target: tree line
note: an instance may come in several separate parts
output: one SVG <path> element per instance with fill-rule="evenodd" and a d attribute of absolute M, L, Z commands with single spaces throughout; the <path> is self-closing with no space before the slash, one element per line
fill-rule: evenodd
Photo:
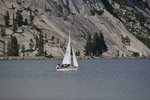
<path fill-rule="evenodd" d="M 17 10 L 16 15 L 13 14 L 12 25 L 10 25 L 10 16 L 8 11 L 7 10 L 6 15 L 4 15 L 5 26 L 4 26 L 0 29 L 0 33 L 1 37 L 2 37 L 6 36 L 6 32 L 5 28 L 9 28 L 11 27 L 13 32 L 15 32 L 13 33 L 17 32 L 18 27 L 22 26 L 23 25 L 29 25 L 35 27 L 36 27 L 36 31 L 38 29 L 33 23 L 34 17 L 31 10 L 30 9 L 29 21 L 29 23 L 27 18 L 24 19 L 22 15 L 22 10 Z M 9 56 L 19 56 L 19 48 L 20 48 L 16 37 L 12 35 L 11 34 L 10 39 L 7 46 L 7 50 L 6 54 Z M 45 51 L 44 50 L 44 44 L 43 35 L 41 34 L 38 36 L 36 36 L 36 41 L 35 50 L 37 50 L 37 56 L 47 56 L 47 52 Z M 33 51 L 34 47 L 34 43 L 32 39 L 31 39 L 29 44 L 30 50 L 27 51 L 33 52 L 34 50 Z M 23 56 L 26 51 L 25 48 L 24 44 L 21 48 L 22 49 L 21 51 L 23 54 Z M 12 8 L 14 8 L 13 5 Z"/>
<path fill-rule="evenodd" d="M 101 56 L 104 51 L 105 53 L 108 49 L 105 43 L 103 34 L 102 33 L 101 31 L 98 35 L 97 31 L 96 34 L 95 32 L 93 37 L 92 38 L 91 33 L 88 33 L 87 37 L 87 41 L 85 47 L 85 51 L 84 49 L 85 56 Z"/>
<path fill-rule="evenodd" d="M 35 47 L 34 49 L 34 44 L 32 39 L 30 39 L 30 43 L 29 44 L 30 50 L 27 51 L 34 52 L 32 51 L 37 50 L 37 52 L 36 56 L 48 56 L 46 50 L 44 52 L 44 44 L 43 35 L 41 34 L 38 36 L 36 36 L 36 42 Z M 7 55 L 10 56 L 19 56 L 19 48 L 20 48 L 16 37 L 12 35 L 10 37 L 10 41 L 8 42 L 7 51 Z M 23 57 L 25 52 L 26 52 L 24 44 L 23 46 L 22 44 L 21 51 L 23 53 Z"/>
<path fill-rule="evenodd" d="M 31 10 L 30 13 L 29 19 L 30 23 L 29 24 L 28 19 L 26 18 L 24 19 L 21 13 L 22 13 L 22 10 L 17 10 L 16 15 L 13 14 L 12 27 L 12 31 L 15 33 L 17 31 L 18 27 L 22 26 L 23 25 L 27 25 L 31 24 L 29 25 L 33 26 L 34 15 L 33 17 L 32 12 Z M 7 11 L 5 16 L 4 14 L 5 27 L 8 28 L 11 26 L 10 23 L 10 16 L 8 11 Z"/>

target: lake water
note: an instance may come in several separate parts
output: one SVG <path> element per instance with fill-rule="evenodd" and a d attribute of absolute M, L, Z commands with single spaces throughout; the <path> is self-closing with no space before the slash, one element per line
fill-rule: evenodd
<path fill-rule="evenodd" d="M 0 61 L 0 100 L 150 100 L 150 59 L 104 59 L 102 60 L 78 60 L 80 66 L 78 71 L 72 72 L 56 72 L 55 67 L 58 63 L 61 63 L 61 60 L 6 60 Z"/>

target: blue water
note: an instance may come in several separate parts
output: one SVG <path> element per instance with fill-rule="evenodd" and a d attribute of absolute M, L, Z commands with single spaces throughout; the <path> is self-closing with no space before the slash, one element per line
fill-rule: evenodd
<path fill-rule="evenodd" d="M 58 63 L 61 63 L 61 60 L 6 60 L 0 61 L 0 100 L 150 100 L 150 59 L 105 59 L 101 60 L 79 60 L 79 68 L 77 72 L 56 72 L 55 67 Z"/>

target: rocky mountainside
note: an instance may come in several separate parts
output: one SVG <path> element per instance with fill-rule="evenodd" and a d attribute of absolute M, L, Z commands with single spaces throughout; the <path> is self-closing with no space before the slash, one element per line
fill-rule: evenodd
<path fill-rule="evenodd" d="M 43 34 L 45 42 L 44 43 L 44 48 L 47 52 L 48 55 L 57 56 L 63 56 L 66 49 L 67 42 L 69 30 L 71 34 L 71 41 L 74 48 L 76 52 L 80 52 L 81 57 L 84 55 L 84 47 L 86 42 L 86 38 L 89 31 L 92 35 L 96 32 L 102 32 L 104 36 L 105 41 L 108 48 L 107 52 L 103 53 L 103 56 L 108 56 L 112 57 L 121 56 L 131 56 L 135 53 L 137 53 L 141 56 L 150 56 L 150 0 L 90 0 L 0 0 L 0 28 L 5 26 L 4 16 L 8 10 L 10 17 L 10 27 L 6 29 L 6 36 L 0 36 L 0 55 L 3 56 L 5 51 L 7 53 L 7 44 L 10 39 L 10 35 L 16 36 L 20 47 L 20 51 L 19 55 L 22 56 L 23 54 L 21 49 L 24 44 L 25 48 L 25 56 L 35 56 L 37 52 L 35 48 L 36 42 L 36 38 L 39 34 Z M 34 16 L 33 25 L 27 24 L 29 25 L 21 25 L 14 34 L 13 30 L 12 32 L 13 14 L 16 14 L 17 10 L 21 10 L 21 14 L 23 15 L 23 19 L 27 18 L 29 23 L 31 14 Z M 30 45 L 31 39 L 33 40 L 34 50 L 30 52 Z"/>

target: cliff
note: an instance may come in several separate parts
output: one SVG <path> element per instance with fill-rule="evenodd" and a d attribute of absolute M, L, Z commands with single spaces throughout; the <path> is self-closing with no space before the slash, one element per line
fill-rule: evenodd
<path fill-rule="evenodd" d="M 71 39 L 72 45 L 77 53 L 79 50 L 82 57 L 84 54 L 84 45 L 85 47 L 87 33 L 89 32 L 93 35 L 96 32 L 102 32 L 104 36 L 105 41 L 108 48 L 107 52 L 103 53 L 103 56 L 108 56 L 112 57 L 121 56 L 132 56 L 134 52 L 138 52 L 142 56 L 150 56 L 150 50 L 146 42 L 142 39 L 147 39 L 148 43 L 150 40 L 150 0 L 145 1 L 148 7 L 142 5 L 138 0 L 135 2 L 129 0 L 125 0 L 127 3 L 122 4 L 117 0 L 108 0 L 110 1 L 104 0 L 0 0 L 0 27 L 4 26 L 4 19 L 3 17 L 6 13 L 8 11 L 10 15 L 10 25 L 12 25 L 13 14 L 16 14 L 16 10 L 21 10 L 24 19 L 26 18 L 30 21 L 30 11 L 32 11 L 34 18 L 33 22 L 35 26 L 27 25 L 23 25 L 17 29 L 17 33 L 13 33 L 12 27 L 6 28 L 6 36 L 0 38 L 0 55 L 3 56 L 4 47 L 3 44 L 4 41 L 6 45 L 6 48 L 11 34 L 17 37 L 18 42 L 20 47 L 20 51 L 19 55 L 22 56 L 21 47 L 23 45 L 25 45 L 25 50 L 29 49 L 30 38 L 32 39 L 35 46 L 35 36 L 41 33 L 44 35 L 44 41 L 45 39 L 44 47 L 48 54 L 50 54 L 53 56 L 63 56 L 66 48 L 69 31 L 70 29 L 71 35 Z M 26 52 L 24 55 L 33 56 L 38 52 L 35 50 L 31 52 Z M 104 12 L 101 14 L 95 13 L 93 16 L 90 12 L 95 10 Z M 129 45 L 123 41 L 124 37 L 128 37 L 130 41 Z M 138 17 L 139 16 L 143 16 L 145 20 L 144 22 L 144 26 Z M 15 9 L 12 9 L 12 5 L 13 5 Z M 54 39 L 51 38 L 54 37 Z"/>

